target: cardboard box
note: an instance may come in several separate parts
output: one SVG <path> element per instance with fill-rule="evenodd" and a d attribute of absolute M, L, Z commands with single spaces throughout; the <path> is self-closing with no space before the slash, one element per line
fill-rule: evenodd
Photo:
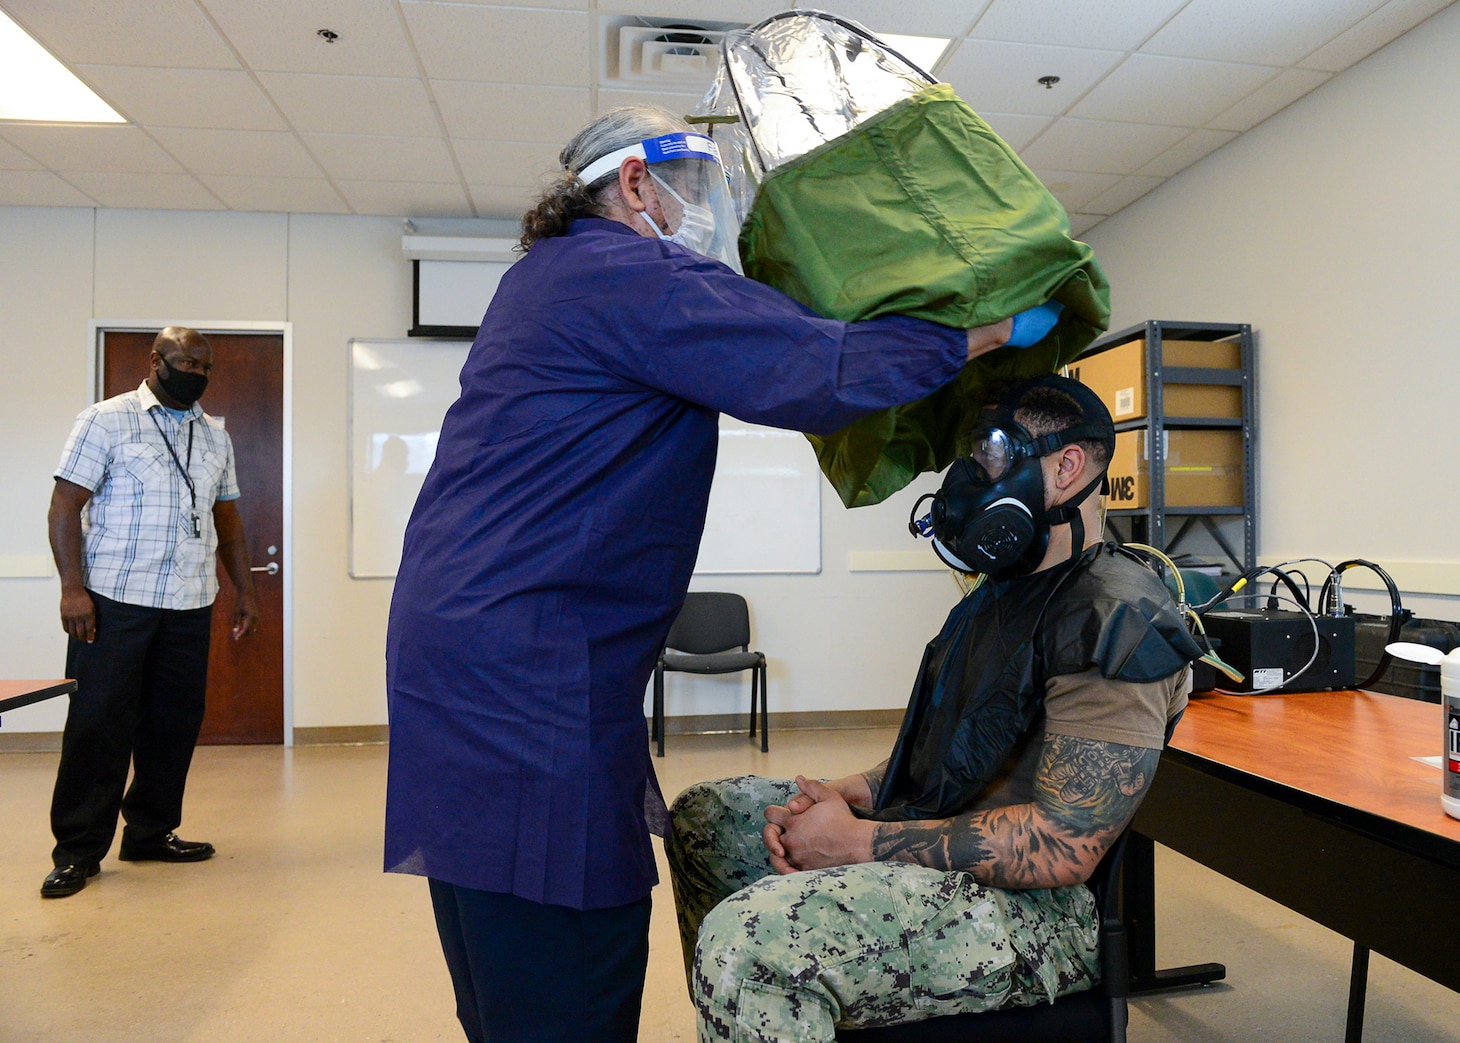
<path fill-rule="evenodd" d="M 1070 367 L 1071 376 L 1090 387 L 1106 404 L 1117 423 L 1148 416 L 1144 360 L 1145 341 L 1141 338 L 1077 360 Z M 1183 384 L 1163 382 L 1165 399 L 1161 414 L 1165 417 L 1242 417 L 1242 388 L 1234 385 Z M 1235 342 L 1213 342 L 1162 340 L 1162 367 L 1198 367 L 1220 369 L 1240 369 L 1240 345 Z"/>
<path fill-rule="evenodd" d="M 1234 429 L 1167 429 L 1162 432 L 1165 437 L 1165 507 L 1241 507 L 1244 501 L 1242 432 Z M 1118 433 L 1108 474 L 1111 488 L 1108 504 L 1109 509 L 1145 508 L 1149 506 L 1150 464 L 1148 448 L 1150 430 L 1140 429 Z"/>

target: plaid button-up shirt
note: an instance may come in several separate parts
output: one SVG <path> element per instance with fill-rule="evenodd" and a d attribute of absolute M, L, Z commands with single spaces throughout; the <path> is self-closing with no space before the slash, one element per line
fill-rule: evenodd
<path fill-rule="evenodd" d="M 218 542 L 212 511 L 215 501 L 239 497 L 232 445 L 221 420 L 207 416 L 196 403 L 179 420 L 159 402 L 145 380 L 138 389 L 95 404 L 80 412 L 54 475 L 93 492 L 83 513 L 85 585 L 87 589 L 115 601 L 156 608 L 197 609 L 213 603 L 218 591 L 215 558 Z M 194 486 L 191 493 L 181 471 L 185 466 Z"/>

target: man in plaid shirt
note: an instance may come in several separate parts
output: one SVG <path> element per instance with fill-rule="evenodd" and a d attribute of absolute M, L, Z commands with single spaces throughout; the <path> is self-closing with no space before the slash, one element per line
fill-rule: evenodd
<path fill-rule="evenodd" d="M 154 341 L 148 377 L 137 389 L 90 406 L 80 414 L 63 451 L 49 511 L 49 536 L 62 584 L 61 618 L 69 637 L 66 674 L 79 682 L 71 699 L 51 813 L 55 867 L 40 888 L 44 897 L 66 897 L 84 888 L 113 842 L 119 813 L 125 820 L 119 859 L 191 862 L 213 857 L 213 845 L 177 838 L 187 773 L 204 713 L 212 608 L 218 589 L 215 559 L 221 559 L 238 595 L 231 634 L 236 640 L 256 629 L 257 611 L 241 520 L 232 444 L 221 423 L 197 407 L 213 364 L 211 344 L 195 330 L 169 326 Z M 125 787 L 130 763 L 134 780 Z"/>

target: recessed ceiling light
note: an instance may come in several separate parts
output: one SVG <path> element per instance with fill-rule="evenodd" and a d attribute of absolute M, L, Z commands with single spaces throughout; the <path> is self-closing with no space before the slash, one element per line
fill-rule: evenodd
<path fill-rule="evenodd" d="M 48 122 L 123 123 L 128 122 L 42 47 L 4 13 L 0 10 L 0 120 Z"/>
<path fill-rule="evenodd" d="M 949 38 L 878 33 L 878 37 L 896 51 L 925 71 L 931 71 L 951 43 Z"/>

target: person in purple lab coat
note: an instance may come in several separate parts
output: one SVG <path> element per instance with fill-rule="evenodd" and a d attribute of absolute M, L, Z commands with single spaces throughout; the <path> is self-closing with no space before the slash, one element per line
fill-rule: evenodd
<path fill-rule="evenodd" d="M 649 834 L 662 834 L 666 809 L 651 767 L 642 699 L 657 655 L 686 592 L 703 530 L 722 411 L 748 422 L 827 433 L 875 410 L 921 398 L 954 378 L 967 360 L 1007 341 L 1010 321 L 966 332 L 900 316 L 850 324 L 821 318 L 779 292 L 738 274 L 733 208 L 714 142 L 657 108 L 627 108 L 608 113 L 580 132 L 561 152 L 562 175 L 523 218 L 523 257 L 503 276 L 461 374 L 461 395 L 444 418 L 437 454 L 408 524 L 390 615 L 386 672 L 391 733 L 384 861 L 387 870 L 426 876 L 463 1027 L 470 1041 L 635 1041 L 648 952 L 649 893 L 658 879 Z"/>

